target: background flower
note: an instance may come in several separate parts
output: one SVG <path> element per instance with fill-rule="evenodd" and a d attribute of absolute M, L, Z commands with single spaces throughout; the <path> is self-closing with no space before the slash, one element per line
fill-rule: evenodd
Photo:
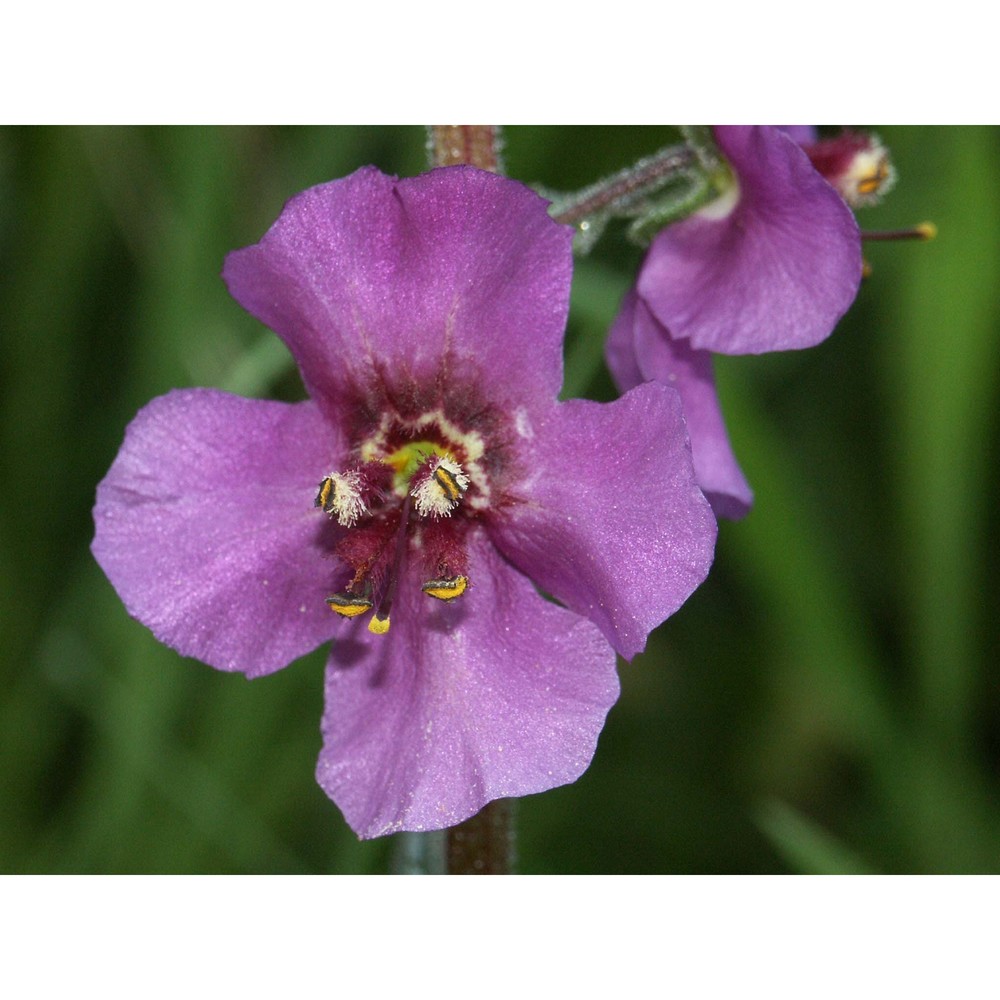
<path fill-rule="evenodd" d="M 610 331 L 605 355 L 616 383 L 622 391 L 652 378 L 677 387 L 684 401 L 698 480 L 719 517 L 742 518 L 752 505 L 752 492 L 731 448 L 714 386 L 713 353 L 742 354 L 812 346 L 827 336 L 856 295 L 861 273 L 860 233 L 851 210 L 811 163 L 799 144 L 816 139 L 811 126 L 715 126 L 714 134 L 733 174 L 731 189 L 693 216 L 661 230 L 648 250 L 633 292 L 626 298 Z"/>
<path fill-rule="evenodd" d="M 687 341 L 671 338 L 633 289 L 626 296 L 609 333 L 605 353 L 612 376 L 620 391 L 624 392 L 647 381 L 654 380 L 675 388 L 680 394 L 691 444 L 696 478 L 717 516 L 735 519 L 743 517 L 752 505 L 753 494 L 733 454 L 715 386 L 712 352 L 692 349 Z"/>
<path fill-rule="evenodd" d="M 692 348 L 730 355 L 810 347 L 826 338 L 854 299 L 861 277 L 860 235 L 852 212 L 812 165 L 794 138 L 774 126 L 715 126 L 715 138 L 733 172 L 735 183 L 731 190 L 689 218 L 663 229 L 651 244 L 637 282 L 638 294 L 673 338 L 688 340 Z"/>

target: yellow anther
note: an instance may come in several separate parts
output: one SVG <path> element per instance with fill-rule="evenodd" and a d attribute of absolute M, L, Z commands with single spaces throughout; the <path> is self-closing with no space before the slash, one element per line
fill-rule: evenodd
<path fill-rule="evenodd" d="M 453 472 L 442 462 L 433 473 L 433 477 L 450 503 L 455 504 L 461 499 L 465 489 L 460 486 L 457 476 L 463 475 L 459 472 Z M 467 477 L 462 476 L 467 485 Z"/>
<path fill-rule="evenodd" d="M 325 599 L 332 611 L 346 618 L 353 618 L 364 613 L 373 607 L 373 602 L 369 599 L 348 593 L 339 593 Z"/>
<path fill-rule="evenodd" d="M 846 202 L 853 208 L 875 205 L 894 185 L 896 174 L 885 148 L 874 139 L 870 147 L 856 152 L 846 170 L 838 176 L 830 179 Z"/>
<path fill-rule="evenodd" d="M 357 520 L 366 513 L 367 509 L 362 492 L 362 476 L 357 470 L 344 473 L 333 472 L 321 480 L 315 502 L 315 506 L 322 508 L 325 513 L 335 516 L 340 524 L 346 527 L 353 527 Z"/>
<path fill-rule="evenodd" d="M 460 575 L 452 577 L 431 580 L 422 585 L 423 592 L 434 598 L 445 601 L 450 601 L 464 594 L 468 585 L 468 578 Z"/>
<path fill-rule="evenodd" d="M 448 516 L 461 500 L 469 486 L 470 482 L 461 465 L 448 458 L 437 458 L 434 462 L 430 475 L 419 479 L 418 483 L 411 492 L 418 513 L 422 516 L 432 516 L 437 517 Z"/>
<path fill-rule="evenodd" d="M 327 507 L 334 492 L 335 486 L 331 476 L 324 477 L 319 486 L 319 490 L 315 502 L 315 506 L 322 508 L 328 513 L 333 512 Z"/>
<path fill-rule="evenodd" d="M 889 180 L 891 168 L 885 160 L 881 160 L 856 180 L 857 191 L 861 194 L 866 196 L 874 194 Z"/>

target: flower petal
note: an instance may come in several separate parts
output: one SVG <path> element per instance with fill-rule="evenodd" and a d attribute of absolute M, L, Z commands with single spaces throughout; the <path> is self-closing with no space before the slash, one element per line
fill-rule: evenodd
<path fill-rule="evenodd" d="M 818 131 L 815 125 L 783 125 L 781 126 L 775 126 L 795 141 L 798 145 L 807 145 L 816 142 L 818 138 Z"/>
<path fill-rule="evenodd" d="M 718 203 L 660 233 L 650 247 L 638 281 L 638 292 L 659 321 L 677 338 L 689 340 L 692 347 L 730 355 L 809 347 L 827 338 L 856 295 L 861 275 L 860 233 L 849 207 L 813 167 L 800 147 L 778 128 L 763 126 L 732 126 L 715 128 L 716 138 L 736 174 L 740 191 L 734 207 L 721 217 Z"/>
<path fill-rule="evenodd" d="M 400 181 L 367 167 L 344 179 L 317 186 L 293 197 L 260 243 L 228 255 L 223 275 L 235 299 L 284 338 L 298 363 L 311 396 L 333 415 L 352 403 L 376 370 L 398 391 L 442 373 L 460 379 L 471 362 L 488 376 L 495 391 L 521 398 L 556 396 L 562 380 L 562 348 L 571 273 L 571 230 L 549 219 L 545 201 L 520 183 L 469 167 L 452 167 Z"/>
<path fill-rule="evenodd" d="M 710 351 L 693 351 L 686 342 L 674 340 L 632 290 L 626 296 L 610 331 L 606 347 L 607 363 L 619 390 L 624 392 L 645 381 L 654 380 L 672 386 L 680 393 L 690 441 L 696 479 L 718 517 L 738 519 L 746 515 L 752 504 L 753 494 L 733 454 L 716 392 Z"/>
<path fill-rule="evenodd" d="M 638 298 L 634 288 L 627 293 L 622 301 L 619 311 L 609 331 L 605 346 L 605 359 L 614 382 L 619 391 L 623 393 L 646 381 L 639 367 L 636 355 L 635 336 L 635 315 Z"/>
<path fill-rule="evenodd" d="M 439 829 L 462 821 L 496 798 L 536 793 L 575 780 L 590 763 L 607 712 L 619 694 L 614 655 L 593 624 L 539 597 L 529 581 L 502 560 L 481 532 L 470 543 L 470 589 L 452 604 L 437 603 L 420 592 L 420 581 L 412 571 L 401 578 L 388 634 L 373 639 L 358 624 L 360 639 L 337 642 L 328 663 L 322 749 L 316 778 L 360 837 L 373 837 L 397 831 Z"/>
<path fill-rule="evenodd" d="M 512 504 L 497 514 L 490 525 L 491 536 L 506 557 L 544 589 L 573 610 L 593 620 L 620 654 L 629 658 L 644 648 L 648 632 L 673 613 L 705 578 L 713 558 L 717 522 L 695 481 L 680 399 L 674 390 L 652 381 L 632 390 L 612 404 L 575 400 L 552 407 L 538 426 L 520 426 L 522 454 L 531 474 L 519 489 L 524 502 Z"/>
<path fill-rule="evenodd" d="M 343 455 L 344 446 L 312 403 L 290 404 L 249 400 L 210 389 L 174 391 L 147 404 L 129 425 L 124 444 L 97 492 L 93 553 L 132 615 L 149 627 L 158 638 L 185 655 L 196 656 L 218 668 L 257 676 L 276 670 L 330 638 L 338 624 L 325 603 L 335 566 L 328 556 L 329 521 L 312 507 L 318 481 Z"/>
<path fill-rule="evenodd" d="M 712 353 L 693 350 L 687 341 L 673 339 L 641 301 L 636 301 L 634 335 L 636 361 L 644 379 L 657 380 L 673 387 L 680 393 L 691 446 L 696 479 L 718 518 L 739 519 L 746 515 L 752 504 L 753 494 L 733 454 L 715 386 Z"/>

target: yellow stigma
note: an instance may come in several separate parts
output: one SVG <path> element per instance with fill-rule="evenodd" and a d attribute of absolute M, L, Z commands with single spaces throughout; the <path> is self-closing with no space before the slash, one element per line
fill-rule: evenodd
<path fill-rule="evenodd" d="M 927 221 L 907 229 L 885 230 L 878 231 L 862 230 L 861 235 L 863 240 L 871 242 L 908 241 L 918 241 L 925 242 L 936 238 L 938 231 L 936 225 L 932 222 Z"/>
<path fill-rule="evenodd" d="M 444 601 L 450 601 L 464 594 L 468 585 L 468 578 L 460 575 L 455 577 L 436 579 L 426 582 L 422 587 L 423 592 L 434 598 Z"/>
<path fill-rule="evenodd" d="M 367 627 L 370 632 L 377 635 L 382 635 L 388 633 L 390 626 L 390 621 L 389 616 L 380 619 L 376 613 L 370 620 Z"/>
<path fill-rule="evenodd" d="M 383 461 L 395 470 L 393 486 L 398 495 L 405 496 L 409 491 L 410 481 L 417 470 L 429 457 L 437 455 L 447 459 L 450 455 L 439 443 L 428 440 L 417 440 L 404 445 L 385 457 Z"/>

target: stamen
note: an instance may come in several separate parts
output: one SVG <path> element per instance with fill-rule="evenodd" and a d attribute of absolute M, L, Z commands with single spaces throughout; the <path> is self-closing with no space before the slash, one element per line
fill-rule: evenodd
<path fill-rule="evenodd" d="M 851 167 L 835 184 L 847 203 L 852 207 L 861 207 L 877 204 L 880 199 L 895 183 L 895 172 L 884 147 L 876 146 L 870 150 L 859 153 Z"/>
<path fill-rule="evenodd" d="M 343 473 L 331 473 L 321 481 L 314 506 L 320 507 L 328 514 L 335 515 L 339 523 L 345 527 L 353 527 L 359 518 L 367 512 L 367 506 L 362 495 L 362 477 L 359 471 L 353 470 Z"/>
<path fill-rule="evenodd" d="M 448 458 L 442 457 L 433 457 L 413 478 L 410 494 L 414 499 L 417 512 L 422 516 L 448 517 L 461 500 L 468 488 L 470 480 L 459 464 Z"/>
<path fill-rule="evenodd" d="M 335 553 L 354 573 L 342 592 L 326 598 L 331 610 L 349 619 L 372 612 L 366 623 L 370 632 L 380 636 L 390 631 L 392 607 L 411 541 L 429 577 L 421 589 L 434 599 L 447 602 L 462 596 L 469 586 L 464 538 L 480 510 L 489 509 L 489 482 L 479 462 L 484 444 L 476 432 L 465 432 L 451 424 L 442 412 L 433 411 L 406 422 L 390 416 L 373 436 L 362 442 L 348 465 L 322 478 L 314 503 L 348 529 L 336 541 Z M 458 519 L 449 519 L 463 499 L 471 505 Z"/>
<path fill-rule="evenodd" d="M 333 611 L 346 618 L 354 618 L 364 613 L 373 607 L 373 602 L 367 598 L 347 592 L 332 595 L 325 600 Z"/>
<path fill-rule="evenodd" d="M 355 464 L 341 472 L 330 472 L 320 483 L 314 506 L 320 507 L 327 513 L 336 517 L 341 526 L 353 528 L 359 519 L 369 514 L 373 506 L 381 502 L 391 486 L 393 469 L 381 461 L 366 461 Z"/>
<path fill-rule="evenodd" d="M 847 130 L 839 135 L 805 146 L 804 150 L 817 170 L 838 192 L 851 208 L 857 208 L 876 204 L 893 186 L 896 175 L 887 149 L 875 135 Z"/>
<path fill-rule="evenodd" d="M 459 575 L 459 576 L 431 580 L 422 585 L 423 592 L 434 598 L 444 601 L 451 601 L 465 593 L 468 585 L 468 577 Z"/>

